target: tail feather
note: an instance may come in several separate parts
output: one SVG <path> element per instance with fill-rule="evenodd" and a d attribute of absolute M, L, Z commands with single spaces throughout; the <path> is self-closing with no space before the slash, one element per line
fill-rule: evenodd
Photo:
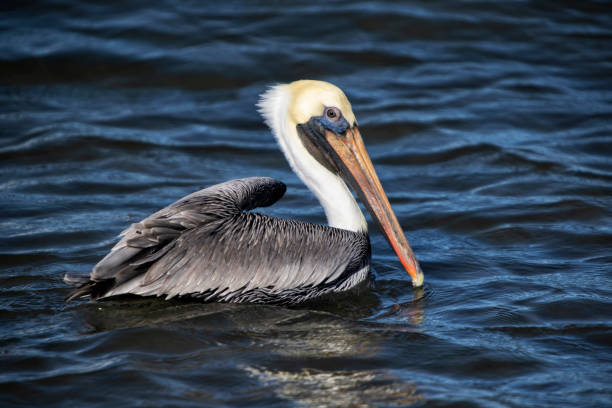
<path fill-rule="evenodd" d="M 105 293 L 114 284 L 114 279 L 110 279 L 101 281 L 92 281 L 89 276 L 64 274 L 63 281 L 68 284 L 77 287 L 64 298 L 65 302 L 69 302 L 74 299 L 88 296 L 93 300 L 97 299 Z"/>
<path fill-rule="evenodd" d="M 78 298 L 89 296 L 91 296 L 92 291 L 93 287 L 93 284 L 86 284 L 74 290 L 69 293 L 64 299 L 66 303 Z"/>
<path fill-rule="evenodd" d="M 91 280 L 89 275 L 75 275 L 67 273 L 63 276 L 63 281 L 67 284 L 73 286 L 81 286 L 87 283 Z"/>

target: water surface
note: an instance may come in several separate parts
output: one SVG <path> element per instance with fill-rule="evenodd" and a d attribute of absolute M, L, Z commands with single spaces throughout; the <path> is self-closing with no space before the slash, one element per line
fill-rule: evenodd
<path fill-rule="evenodd" d="M 603 407 L 612 402 L 612 290 L 610 284 L 612 256 L 612 11 L 606 2 L 480 2 L 476 1 L 358 2 L 102 2 L 51 1 L 3 3 L 0 24 L 0 312 L 0 401 L 2 406 L 244 406 Z M 63 272 L 87 272 L 109 249 L 122 229 L 190 192 L 228 179 L 258 175 L 275 177 L 288 183 L 287 195 L 265 213 L 324 224 L 323 210 L 291 170 L 253 106 L 268 85 L 302 78 L 327 79 L 343 88 L 351 101 L 373 162 L 400 221 L 425 271 L 426 287 L 417 291 L 382 236 L 372 229 L 373 263 L 378 278 L 374 290 L 337 301 L 294 308 L 140 299 L 63 303 L 68 290 L 60 279 Z"/>

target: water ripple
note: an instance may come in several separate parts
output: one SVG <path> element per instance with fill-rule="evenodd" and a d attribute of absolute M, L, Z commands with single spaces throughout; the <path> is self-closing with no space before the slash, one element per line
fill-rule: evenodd
<path fill-rule="evenodd" d="M 0 389 L 2 405 L 163 406 L 566 406 L 609 406 L 610 285 L 612 193 L 611 126 L 612 15 L 606 2 L 455 2 L 335 1 L 184 3 L 165 1 L 153 4 L 53 0 L 27 5 L 4 3 L 0 29 L 0 227 L 1 357 Z M 62 303 L 67 290 L 60 277 L 64 272 L 87 272 L 115 242 L 117 232 L 188 193 L 227 179 L 264 174 L 287 182 L 287 195 L 265 213 L 315 222 L 326 222 L 318 203 L 290 169 L 254 107 L 260 93 L 270 84 L 312 77 L 332 81 L 346 90 L 382 184 L 426 274 L 425 289 L 415 290 L 379 231 L 371 230 L 376 288 L 356 296 L 291 308 L 126 298 L 96 303 Z"/>

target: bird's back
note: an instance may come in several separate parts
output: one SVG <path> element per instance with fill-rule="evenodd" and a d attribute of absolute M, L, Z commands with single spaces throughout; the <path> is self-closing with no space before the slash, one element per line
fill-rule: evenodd
<path fill-rule="evenodd" d="M 65 281 L 82 284 L 68 298 L 88 296 L 99 298 L 128 294 L 165 297 L 186 296 L 198 297 L 208 301 L 296 303 L 330 293 L 347 291 L 369 277 L 370 245 L 366 234 L 293 220 L 276 218 L 246 211 L 259 206 L 271 205 L 284 194 L 285 186 L 277 180 L 266 178 L 249 178 L 223 183 L 192 194 L 161 210 L 124 231 L 123 238 L 95 268 L 87 281 L 80 281 L 69 275 Z"/>

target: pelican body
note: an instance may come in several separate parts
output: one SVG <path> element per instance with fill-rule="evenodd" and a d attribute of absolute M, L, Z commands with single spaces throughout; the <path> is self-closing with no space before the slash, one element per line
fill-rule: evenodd
<path fill-rule="evenodd" d="M 356 192 L 389 242 L 416 286 L 422 286 L 423 274 L 386 197 L 364 145 L 349 101 L 340 89 L 328 82 L 303 80 L 272 87 L 260 97 L 259 109 L 294 171 L 318 198 L 326 213 L 328 226 L 293 220 L 276 218 L 250 211 L 258 207 L 270 206 L 281 198 L 286 190 L 285 184 L 272 178 L 256 177 L 228 181 L 193 193 L 127 228 L 120 235 L 121 239 L 87 276 L 64 275 L 65 282 L 77 287 L 68 295 L 67 300 L 88 296 L 93 300 L 128 294 L 145 296 L 192 297 L 210 301 L 294 304 L 336 293 L 346 292 L 370 281 L 371 250 L 366 221 L 349 187 Z"/>

